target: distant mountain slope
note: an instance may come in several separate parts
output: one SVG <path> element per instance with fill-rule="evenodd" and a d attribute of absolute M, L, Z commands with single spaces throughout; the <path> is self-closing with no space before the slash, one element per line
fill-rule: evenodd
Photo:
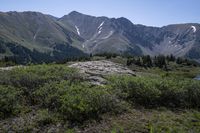
<path fill-rule="evenodd" d="M 148 54 L 154 56 L 154 55 L 163 54 L 167 55 L 172 54 L 176 56 L 181 56 L 186 57 L 200 61 L 200 24 L 188 23 L 190 24 L 177 24 L 165 26 L 160 28 L 156 27 L 150 27 L 142 25 L 136 25 L 124 17 L 118 18 L 96 17 L 87 15 L 74 11 L 60 18 L 57 18 L 50 15 L 46 15 L 36 12 L 14 12 L 0 13 L 0 57 L 7 56 L 16 56 L 21 58 L 25 58 L 22 54 L 16 54 L 16 51 L 22 51 L 22 49 L 26 49 L 26 60 L 29 61 L 37 60 L 36 62 L 46 60 L 51 61 L 73 56 L 82 56 L 86 53 L 101 53 L 108 52 L 121 54 L 140 55 Z M 13 46 L 15 46 L 14 52 L 13 50 Z"/>
<path fill-rule="evenodd" d="M 21 57 L 28 61 L 34 60 L 30 54 L 34 54 L 33 55 L 37 54 L 37 58 L 42 55 L 45 55 L 45 58 L 47 58 L 46 55 L 49 58 L 44 60 L 47 60 L 52 61 L 55 56 L 58 56 L 55 54 L 60 54 L 64 52 L 63 56 L 67 55 L 72 56 L 76 55 L 76 53 L 70 54 L 72 55 L 66 53 L 69 51 L 64 51 L 61 49 L 57 49 L 60 47 L 65 47 L 64 50 L 72 46 L 70 45 L 76 42 L 77 43 L 82 43 L 80 42 L 84 40 L 81 38 L 72 31 L 68 29 L 65 27 L 63 27 L 57 23 L 56 18 L 53 17 L 49 15 L 45 15 L 41 13 L 35 12 L 10 12 L 6 13 L 0 13 L 0 41 L 1 39 L 0 49 L 4 49 L 4 51 L 0 52 L 1 56 L 5 55 L 8 56 L 16 55 L 21 61 Z M 84 53 L 77 49 L 79 51 L 77 54 L 79 57 L 79 54 L 84 55 Z M 20 53 L 20 54 L 16 54 L 16 51 Z M 41 57 L 39 60 L 42 59 Z M 72 48 L 69 49 L 72 50 Z"/>
<path fill-rule="evenodd" d="M 91 53 L 112 52 L 119 53 L 123 54 L 126 50 L 127 53 L 127 51 L 131 54 L 135 54 L 139 55 L 141 54 L 141 50 L 135 45 L 131 45 L 131 40 L 127 37 L 132 36 L 129 33 L 134 30 L 134 25 L 128 20 L 124 18 L 117 18 L 119 19 L 112 18 L 112 19 L 105 17 L 96 17 L 85 15 L 74 11 L 67 15 L 66 15 L 59 19 L 59 22 L 66 24 L 64 23 L 70 24 L 74 27 L 73 30 L 80 36 L 85 39 L 85 41 L 82 45 L 82 47 L 86 52 Z M 126 37 L 124 34 L 128 35 Z"/>
<path fill-rule="evenodd" d="M 59 19 L 59 22 L 64 23 L 71 24 L 74 32 L 75 32 L 80 36 L 85 39 L 85 42 L 81 45 L 86 52 L 93 53 L 109 52 L 122 53 L 137 55 L 148 54 L 154 56 L 154 55 L 163 54 L 167 55 L 169 54 L 173 54 L 177 56 L 183 56 L 198 60 L 200 59 L 199 52 L 200 44 L 199 40 L 200 36 L 200 24 L 179 24 L 171 25 L 159 28 L 157 27 L 150 27 L 142 25 L 135 25 L 127 19 L 122 17 L 117 19 L 113 18 L 101 17 L 96 17 L 85 15 L 74 11 L 67 15 L 66 15 Z"/>

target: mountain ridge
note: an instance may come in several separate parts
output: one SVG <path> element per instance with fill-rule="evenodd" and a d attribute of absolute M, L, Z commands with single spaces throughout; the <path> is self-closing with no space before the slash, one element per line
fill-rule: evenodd
<path fill-rule="evenodd" d="M 44 15 L 51 16 L 51 17 L 59 19 L 63 17 L 72 13 L 77 13 L 83 15 L 94 17 L 105 17 L 111 19 L 125 18 L 132 22 L 132 23 L 136 25 L 140 25 L 154 28 L 160 28 L 172 25 L 176 25 L 189 24 L 200 24 L 200 23 L 194 22 L 195 23 L 191 22 L 183 22 L 171 24 L 167 24 L 162 26 L 149 25 L 145 25 L 140 23 L 135 23 L 130 20 L 127 18 L 122 16 L 120 17 L 109 17 L 102 15 L 104 16 L 87 15 L 89 14 L 82 13 L 76 10 L 74 10 L 68 13 L 65 14 L 67 15 L 63 15 L 60 17 L 55 16 L 48 13 L 44 13 L 39 11 L 32 11 L 34 10 L 30 11 L 26 10 L 28 11 L 18 11 L 12 10 L 14 11 L 0 11 L 0 14 L 5 13 L 3 14 L 15 12 L 18 13 L 24 13 L 28 12 L 33 13 L 40 13 Z"/>
<path fill-rule="evenodd" d="M 135 56 L 148 54 L 152 56 L 162 54 L 166 55 L 173 54 L 176 56 L 184 57 L 200 61 L 200 24 L 196 23 L 172 24 L 161 27 L 147 26 L 139 24 L 135 24 L 126 18 L 122 17 L 118 18 L 110 18 L 103 16 L 99 17 L 87 15 L 74 11 L 70 12 L 69 14 L 59 18 L 46 14 L 31 11 L 19 12 L 0 12 L 0 38 L 1 42 L 0 47 L 1 51 L 5 51 L 0 53 L 0 57 L 16 55 L 3 43 L 7 42 L 16 44 L 26 48 L 32 51 L 34 50 L 40 53 L 49 55 L 49 59 L 55 57 L 54 53 L 62 53 L 62 59 L 72 56 L 80 56 L 90 54 L 95 54 L 108 52 L 109 53 L 137 55 Z M 79 52 L 71 52 L 70 56 L 68 48 L 70 47 Z M 60 55 L 54 59 L 56 60 L 61 56 Z"/>

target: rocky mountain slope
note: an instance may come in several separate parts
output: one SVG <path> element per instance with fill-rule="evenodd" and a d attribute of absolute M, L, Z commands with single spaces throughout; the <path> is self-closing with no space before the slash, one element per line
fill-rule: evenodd
<path fill-rule="evenodd" d="M 154 56 L 154 55 L 163 54 L 167 55 L 169 54 L 173 54 L 176 56 L 184 56 L 189 57 L 194 59 L 198 59 L 200 58 L 199 54 L 200 40 L 199 41 L 200 34 L 199 30 L 200 26 L 199 24 L 178 24 L 165 26 L 160 28 L 156 27 L 149 27 L 142 25 L 136 25 L 131 22 L 125 18 L 120 18 L 114 19 L 116 18 L 98 17 L 94 17 L 86 15 L 76 12 L 71 12 L 70 14 L 63 17 L 59 20 L 60 22 L 70 24 L 75 27 L 74 30 L 80 36 L 86 40 L 82 45 L 85 51 L 93 53 L 106 52 L 128 53 L 128 54 L 139 55 L 148 54 Z"/>
<path fill-rule="evenodd" d="M 14 12 L 0 13 L 0 56 L 2 57 L 6 55 L 11 56 L 15 55 L 23 61 L 24 57 L 28 61 L 49 61 L 61 59 L 74 56 L 82 56 L 91 53 L 102 53 L 107 52 L 112 53 L 136 55 L 141 55 L 148 54 L 152 56 L 160 54 L 168 55 L 172 54 L 176 56 L 186 57 L 200 61 L 200 24 L 191 23 L 189 24 L 177 24 L 165 26 L 160 28 L 134 24 L 126 18 L 117 18 L 97 17 L 86 15 L 74 11 L 60 18 L 58 18 L 40 13 L 34 12 Z"/>

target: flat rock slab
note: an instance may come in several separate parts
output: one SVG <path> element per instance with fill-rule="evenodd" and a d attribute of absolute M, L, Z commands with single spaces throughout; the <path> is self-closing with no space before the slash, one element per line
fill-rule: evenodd
<path fill-rule="evenodd" d="M 122 66 L 122 65 L 111 62 L 112 61 L 100 60 L 102 61 L 97 61 L 79 62 L 75 63 L 71 65 L 68 66 L 71 67 L 79 69 L 81 74 L 82 73 L 85 74 L 87 78 L 92 84 L 101 85 L 106 84 L 106 80 L 103 77 L 107 75 L 111 75 L 115 74 L 120 75 L 129 75 L 136 76 L 136 74 L 131 70 L 126 67 Z"/>
<path fill-rule="evenodd" d="M 0 70 L 3 71 L 9 71 L 16 68 L 20 68 L 24 66 L 19 65 L 21 66 L 14 66 L 4 67 L 0 67 Z"/>

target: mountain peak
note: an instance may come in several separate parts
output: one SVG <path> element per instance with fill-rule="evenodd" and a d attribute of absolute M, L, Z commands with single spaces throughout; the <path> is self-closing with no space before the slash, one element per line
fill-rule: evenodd
<path fill-rule="evenodd" d="M 82 13 L 75 11 L 73 11 L 68 14 L 69 15 L 84 15 Z"/>
<path fill-rule="evenodd" d="M 124 17 L 121 17 L 119 18 L 116 19 L 123 22 L 127 22 L 132 23 L 130 20 Z"/>

